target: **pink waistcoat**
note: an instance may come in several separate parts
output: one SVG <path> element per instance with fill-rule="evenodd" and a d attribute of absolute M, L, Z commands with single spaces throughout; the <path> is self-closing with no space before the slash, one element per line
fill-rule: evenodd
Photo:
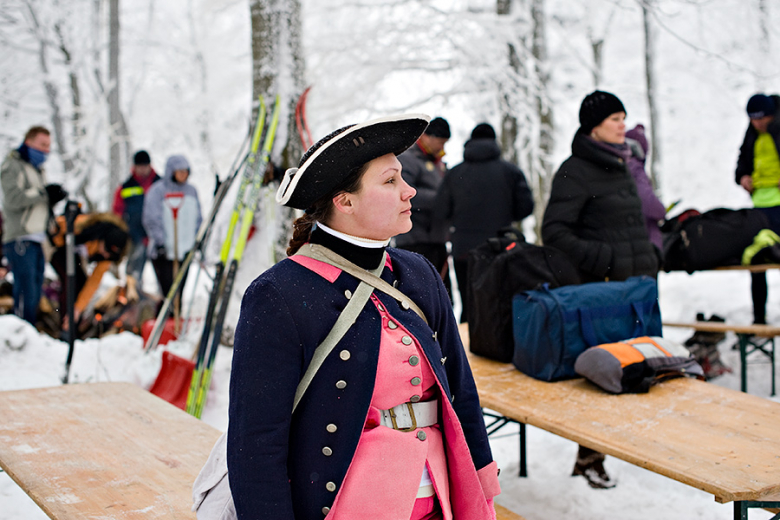
<path fill-rule="evenodd" d="M 375 386 L 362 435 L 343 483 L 326 520 L 352 520 L 379 519 L 408 520 L 411 516 L 424 467 L 427 465 L 445 520 L 453 520 L 453 511 L 474 509 L 469 507 L 459 507 L 463 501 L 486 499 L 490 516 L 475 518 L 458 518 L 454 520 L 486 520 L 495 518 L 491 498 L 499 493 L 496 462 L 492 463 L 478 471 L 474 468 L 469 449 L 456 413 L 447 399 L 440 399 L 443 392 L 417 339 L 390 315 L 378 299 L 372 294 L 371 299 L 381 318 L 382 328 Z M 409 432 L 398 431 L 380 425 L 380 411 L 410 401 L 415 394 L 423 401 L 439 398 L 439 424 Z M 293 260 L 332 281 L 342 272 L 337 268 L 306 257 L 292 256 Z M 469 491 L 451 497 L 449 491 L 453 482 L 457 482 L 457 487 Z M 418 437 L 419 431 L 425 432 L 423 440 Z"/>

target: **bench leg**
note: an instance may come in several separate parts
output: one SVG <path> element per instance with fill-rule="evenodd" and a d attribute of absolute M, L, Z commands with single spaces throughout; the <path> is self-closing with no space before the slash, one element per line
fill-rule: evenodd
<path fill-rule="evenodd" d="M 747 349 L 749 340 L 748 335 L 744 334 L 738 334 L 739 342 L 740 353 L 741 387 L 741 391 L 747 393 Z"/>
<path fill-rule="evenodd" d="M 776 508 L 780 507 L 780 502 L 776 501 L 734 501 L 734 520 L 748 520 L 748 512 L 750 508 Z M 780 520 L 780 513 L 776 513 L 770 520 Z"/>
<path fill-rule="evenodd" d="M 775 337 L 769 339 L 762 343 L 754 340 L 747 334 L 738 334 L 740 354 L 741 391 L 747 392 L 747 373 L 748 355 L 758 350 L 766 356 L 770 360 L 771 370 L 771 396 L 776 396 L 775 355 Z M 750 350 L 749 351 L 749 347 L 754 347 Z"/>
<path fill-rule="evenodd" d="M 527 477 L 527 468 L 526 441 L 526 423 L 518 423 L 520 428 L 519 443 L 519 452 L 520 456 L 519 463 L 519 477 Z"/>
<path fill-rule="evenodd" d="M 491 418 L 491 420 L 486 426 L 488 438 L 505 426 L 510 423 L 517 423 L 519 426 L 519 477 L 527 477 L 526 448 L 526 425 L 519 422 L 500 415 L 489 412 L 482 409 L 483 416 Z"/>

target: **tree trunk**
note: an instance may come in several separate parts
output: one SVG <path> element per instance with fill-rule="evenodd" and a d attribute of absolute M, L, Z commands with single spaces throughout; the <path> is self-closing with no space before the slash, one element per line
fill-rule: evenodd
<path fill-rule="evenodd" d="M 252 60 L 252 101 L 263 95 L 270 115 L 275 96 L 280 95 L 281 110 L 279 126 L 277 130 L 272 161 L 284 168 L 297 165 L 302 154 L 302 146 L 296 136 L 294 110 L 298 97 L 303 91 L 305 62 L 302 54 L 301 41 L 301 0 L 250 0 Z M 281 207 L 275 214 L 275 222 L 268 224 L 274 226 L 273 259 L 277 261 L 285 257 L 286 246 L 292 233 L 293 210 Z M 251 116 L 256 119 L 256 108 Z M 271 201 L 272 197 L 263 200 Z M 275 189 L 275 183 L 270 189 Z"/>
<path fill-rule="evenodd" d="M 545 0 L 532 0 L 531 9 L 531 16 L 533 31 L 533 40 L 531 52 L 535 60 L 535 71 L 537 88 L 535 94 L 535 106 L 539 124 L 538 154 L 536 160 L 532 163 L 535 167 L 531 174 L 536 177 L 534 194 L 535 202 L 534 213 L 536 221 L 535 228 L 539 243 L 541 239 L 541 228 L 544 211 L 549 197 L 553 174 L 553 167 L 551 160 L 555 144 L 553 114 L 548 92 L 549 76 L 547 58 L 547 44 L 545 26 Z"/>
<path fill-rule="evenodd" d="M 109 193 L 112 193 L 121 182 L 125 168 L 122 151 L 127 133 L 121 120 L 120 101 L 119 67 L 120 51 L 120 41 L 119 0 L 109 0 L 109 52 L 108 63 L 109 81 L 107 98 L 109 113 Z"/>
<path fill-rule="evenodd" d="M 655 46 L 654 30 L 650 21 L 652 1 L 648 0 L 647 2 L 642 4 L 645 40 L 645 70 L 647 99 L 649 111 L 650 141 L 650 178 L 653 185 L 660 193 L 658 178 L 658 173 L 661 166 L 661 153 L 658 109 L 656 99 L 656 89 L 654 68 Z"/>
<path fill-rule="evenodd" d="M 500 95 L 500 104 L 502 111 L 501 119 L 500 144 L 502 155 L 505 159 L 515 164 L 518 164 L 518 153 L 516 144 L 518 137 L 518 121 L 517 117 L 514 113 L 511 99 L 511 95 L 507 87 L 499 86 L 499 91 L 504 91 Z M 507 46 L 509 67 L 514 74 L 521 74 L 521 65 L 515 45 L 510 42 Z M 496 13 L 500 16 L 506 16 L 510 14 L 511 10 L 511 0 L 497 0 Z"/>

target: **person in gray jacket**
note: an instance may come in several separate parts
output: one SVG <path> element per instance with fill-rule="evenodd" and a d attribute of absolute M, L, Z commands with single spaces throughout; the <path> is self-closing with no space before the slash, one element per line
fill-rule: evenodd
<path fill-rule="evenodd" d="M 469 140 L 464 144 L 464 161 L 449 171 L 440 185 L 435 203 L 434 218 L 449 222 L 455 272 L 462 303 L 461 322 L 466 322 L 468 315 L 468 260 L 470 251 L 496 235 L 499 230 L 525 218 L 533 211 L 534 201 L 523 172 L 515 165 L 501 158 L 501 152 L 493 127 L 485 122 L 474 127 Z"/>
<path fill-rule="evenodd" d="M 444 146 L 451 136 L 449 124 L 444 118 L 436 117 L 430 121 L 429 125 L 414 145 L 398 157 L 401 163 L 403 180 L 418 191 L 412 202 L 412 230 L 395 238 L 395 246 L 418 253 L 428 259 L 443 277 L 448 294 L 450 290 L 449 279 L 446 275 L 447 255 L 446 244 L 447 238 L 445 225 L 433 220 L 433 209 L 437 191 L 443 179 L 447 169 L 442 159 L 444 155 Z"/>
<path fill-rule="evenodd" d="M 34 126 L 27 131 L 22 145 L 8 153 L 0 168 L 0 183 L 2 187 L 4 218 L 3 253 L 10 265 L 13 276 L 14 313 L 34 325 L 37 318 L 37 312 L 42 290 L 45 259 L 43 247 L 47 239 L 46 234 L 52 206 L 67 196 L 60 185 L 46 185 L 44 172 L 42 168 L 50 150 L 51 142 L 50 132 L 42 126 Z"/>
<path fill-rule="evenodd" d="M 146 193 L 143 206 L 142 223 L 149 238 L 149 253 L 162 294 L 165 297 L 173 284 L 174 274 L 173 270 L 174 259 L 183 260 L 195 244 L 197 232 L 202 222 L 201 210 L 196 189 L 187 182 L 190 174 L 190 164 L 183 155 L 173 155 L 168 158 L 163 179 L 153 184 Z M 174 234 L 178 238 L 174 244 Z"/>

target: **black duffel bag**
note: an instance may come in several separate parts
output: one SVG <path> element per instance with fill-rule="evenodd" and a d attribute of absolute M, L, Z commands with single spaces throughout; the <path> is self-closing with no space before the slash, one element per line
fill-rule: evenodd
<path fill-rule="evenodd" d="M 757 209 L 749 208 L 736 210 L 717 208 L 698 215 L 687 216 L 692 212 L 685 212 L 680 217 L 667 221 L 662 228 L 664 252 L 664 263 L 663 268 L 666 272 L 679 270 L 691 273 L 698 270 L 706 270 L 729 265 L 740 265 L 743 252 L 753 241 L 756 234 L 763 229 L 769 228 L 769 221 L 765 214 Z"/>
<path fill-rule="evenodd" d="M 518 292 L 536 289 L 546 282 L 552 288 L 580 283 L 577 271 L 563 252 L 548 246 L 538 246 L 526 243 L 521 232 L 512 228 L 503 228 L 495 238 L 491 238 L 469 253 L 468 322 L 470 349 L 473 353 L 502 362 L 511 362 L 514 354 L 514 344 L 512 332 L 512 297 Z"/>

